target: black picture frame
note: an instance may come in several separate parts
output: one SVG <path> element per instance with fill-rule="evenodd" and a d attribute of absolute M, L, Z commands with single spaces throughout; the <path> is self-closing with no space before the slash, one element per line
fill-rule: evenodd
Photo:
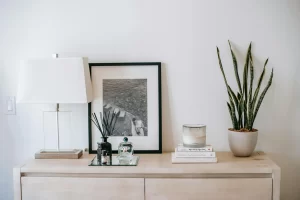
<path fill-rule="evenodd" d="M 158 80 L 158 117 L 159 115 L 158 124 L 159 132 L 158 137 L 159 143 L 158 141 L 159 149 L 155 150 L 134 150 L 135 155 L 136 154 L 161 154 L 162 152 L 162 98 L 161 91 L 162 93 L 161 80 L 161 62 L 127 62 L 123 63 L 89 63 L 90 74 L 92 80 L 92 67 L 111 66 L 125 66 L 123 67 L 130 66 L 149 66 L 149 65 L 153 66 L 153 65 L 157 66 Z M 92 137 L 92 121 L 91 123 L 90 117 L 92 113 L 92 103 L 88 103 L 88 128 L 89 154 L 96 154 L 97 152 L 98 151 L 92 149 L 92 142 L 93 144 Z M 115 149 L 111 152 L 114 154 L 118 153 Z"/>

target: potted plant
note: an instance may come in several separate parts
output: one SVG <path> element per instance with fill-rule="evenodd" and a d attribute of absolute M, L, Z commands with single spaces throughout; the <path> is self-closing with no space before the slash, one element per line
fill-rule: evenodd
<path fill-rule="evenodd" d="M 257 114 L 264 98 L 266 94 L 272 83 L 273 75 L 273 68 L 271 73 L 267 84 L 262 92 L 260 93 L 261 84 L 265 74 L 268 59 L 265 61 L 264 66 L 257 83 L 255 91 L 253 87 L 254 73 L 254 69 L 252 56 L 251 51 L 251 42 L 248 48 L 243 71 L 243 81 L 241 84 L 236 57 L 232 49 L 230 41 L 228 41 L 232 57 L 234 70 L 238 88 L 238 92 L 234 92 L 229 85 L 226 78 L 221 60 L 219 50 L 217 46 L 217 52 L 219 64 L 225 83 L 229 99 L 227 103 L 228 109 L 231 119 L 233 128 L 229 128 L 228 134 L 228 138 L 229 144 L 231 150 L 235 156 L 243 157 L 247 157 L 251 155 L 255 148 L 257 141 L 258 134 L 258 130 L 253 127 Z"/>
<path fill-rule="evenodd" d="M 108 136 L 112 135 L 115 130 L 115 126 L 119 116 L 120 112 L 118 111 L 113 110 L 113 111 L 104 112 L 104 117 L 100 111 L 100 123 L 97 116 L 95 113 L 92 113 L 92 118 L 89 119 L 94 123 L 94 124 L 100 132 L 102 136 L 102 142 L 98 142 L 97 156 L 98 162 L 102 165 L 111 165 L 112 159 L 112 148 L 111 143 L 107 142 Z"/>

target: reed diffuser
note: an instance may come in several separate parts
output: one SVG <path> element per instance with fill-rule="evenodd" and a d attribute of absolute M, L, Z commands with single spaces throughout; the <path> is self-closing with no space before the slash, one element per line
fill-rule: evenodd
<path fill-rule="evenodd" d="M 97 156 L 98 162 L 102 165 L 111 165 L 112 163 L 112 144 L 107 141 L 109 136 L 112 135 L 115 130 L 115 126 L 119 116 L 120 112 L 115 112 L 115 110 L 106 112 L 105 111 L 103 115 L 100 111 L 100 123 L 96 114 L 97 113 L 92 113 L 92 117 L 90 118 L 93 123 L 100 132 L 102 136 L 102 138 L 101 136 L 102 142 L 98 142 Z"/>

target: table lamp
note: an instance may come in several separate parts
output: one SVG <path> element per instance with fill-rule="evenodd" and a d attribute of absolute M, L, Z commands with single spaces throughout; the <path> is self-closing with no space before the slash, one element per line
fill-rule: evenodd
<path fill-rule="evenodd" d="M 79 103 L 88 103 L 92 101 L 92 88 L 88 63 L 88 59 L 80 57 L 76 58 L 57 58 L 57 54 L 54 54 L 56 58 L 40 60 L 33 60 L 25 61 L 20 68 L 19 83 L 17 98 L 17 103 L 32 103 L 36 104 L 40 103 L 45 104 L 56 104 L 56 117 L 57 139 L 57 150 L 41 150 L 35 154 L 35 159 L 39 159 L 46 158 L 44 159 L 71 158 L 79 158 L 82 154 L 82 150 L 75 149 L 71 150 L 60 150 L 59 133 L 59 104 L 62 103 L 68 104 Z"/>

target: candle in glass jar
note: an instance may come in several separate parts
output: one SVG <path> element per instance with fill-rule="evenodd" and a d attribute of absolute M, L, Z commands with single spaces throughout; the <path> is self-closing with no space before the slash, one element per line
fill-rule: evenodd
<path fill-rule="evenodd" d="M 206 126 L 204 125 L 194 124 L 196 125 L 191 124 L 189 125 L 183 125 L 183 144 L 185 147 L 194 148 L 198 148 L 206 146 Z"/>

